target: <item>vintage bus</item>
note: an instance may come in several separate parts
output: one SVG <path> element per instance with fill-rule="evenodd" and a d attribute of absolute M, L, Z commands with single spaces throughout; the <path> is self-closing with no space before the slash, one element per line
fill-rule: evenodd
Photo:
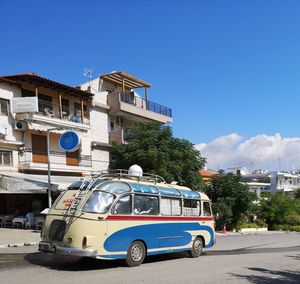
<path fill-rule="evenodd" d="M 203 248 L 210 248 L 215 244 L 214 221 L 211 210 L 211 202 L 205 194 L 193 191 L 188 188 L 174 184 L 167 184 L 160 176 L 148 175 L 138 176 L 130 174 L 126 171 L 122 170 L 116 172 L 103 174 L 76 182 L 59 196 L 47 214 L 44 226 L 41 234 L 42 240 L 39 244 L 40 251 L 64 255 L 105 259 L 124 259 L 128 266 L 136 266 L 141 264 L 146 256 L 184 251 L 188 251 L 191 257 L 201 256 Z"/>

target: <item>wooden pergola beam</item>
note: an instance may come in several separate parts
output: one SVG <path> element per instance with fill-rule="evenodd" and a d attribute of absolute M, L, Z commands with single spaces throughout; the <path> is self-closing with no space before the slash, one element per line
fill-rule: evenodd
<path fill-rule="evenodd" d="M 116 84 L 122 86 L 122 79 L 114 78 L 110 77 L 106 77 L 108 78 L 105 78 L 105 80 L 114 84 Z M 138 86 L 131 84 L 124 79 L 125 87 L 126 89 L 126 87 L 130 89 L 134 88 L 138 88 Z"/>
<path fill-rule="evenodd" d="M 151 86 L 150 83 L 149 83 L 138 78 L 126 72 L 120 71 L 122 72 L 114 72 L 106 74 L 100 76 L 101 79 L 109 81 L 114 81 L 114 83 L 118 84 L 122 86 L 123 86 L 123 82 L 125 82 L 125 88 L 127 84 L 128 89 L 129 88 L 139 88 L 148 87 L 148 88 Z"/>

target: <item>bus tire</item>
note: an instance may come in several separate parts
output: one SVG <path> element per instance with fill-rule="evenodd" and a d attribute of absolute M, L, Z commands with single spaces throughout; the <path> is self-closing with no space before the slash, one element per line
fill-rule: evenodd
<path fill-rule="evenodd" d="M 189 252 L 190 257 L 195 258 L 195 257 L 199 257 L 202 253 L 203 247 L 203 242 L 201 238 L 200 237 L 196 237 L 193 243 L 191 250 Z"/>
<path fill-rule="evenodd" d="M 132 242 L 128 249 L 127 254 L 127 256 L 125 260 L 125 264 L 130 267 L 138 266 L 143 263 L 144 260 L 146 255 L 146 249 L 144 244 L 140 241 L 135 241 L 133 242 Z"/>

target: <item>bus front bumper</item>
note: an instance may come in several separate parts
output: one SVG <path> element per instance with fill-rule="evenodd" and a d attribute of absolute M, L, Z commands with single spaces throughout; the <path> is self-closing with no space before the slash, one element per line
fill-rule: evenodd
<path fill-rule="evenodd" d="M 96 257 L 97 255 L 97 250 L 95 249 L 85 249 L 71 248 L 59 246 L 48 242 L 40 242 L 39 245 L 39 251 L 45 252 L 49 252 L 54 253 L 60 255 L 64 255 L 82 257 Z"/>

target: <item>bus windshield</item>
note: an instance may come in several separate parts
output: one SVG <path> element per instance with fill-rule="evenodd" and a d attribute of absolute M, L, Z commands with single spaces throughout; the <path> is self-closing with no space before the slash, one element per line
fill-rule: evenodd
<path fill-rule="evenodd" d="M 99 191 L 94 191 L 91 196 L 86 203 L 83 208 L 83 212 L 90 213 L 94 213 L 103 214 L 107 213 L 114 199 L 115 198 L 113 194 L 105 192 Z"/>
<path fill-rule="evenodd" d="M 99 180 L 84 181 L 86 180 L 79 180 L 71 184 L 67 189 L 70 190 L 76 190 L 81 189 L 79 188 L 85 189 L 89 186 L 91 182 L 93 183 L 92 186 L 93 188 L 97 186 L 98 185 L 104 181 L 101 179 L 97 179 Z M 84 186 L 83 184 L 84 182 Z"/>

